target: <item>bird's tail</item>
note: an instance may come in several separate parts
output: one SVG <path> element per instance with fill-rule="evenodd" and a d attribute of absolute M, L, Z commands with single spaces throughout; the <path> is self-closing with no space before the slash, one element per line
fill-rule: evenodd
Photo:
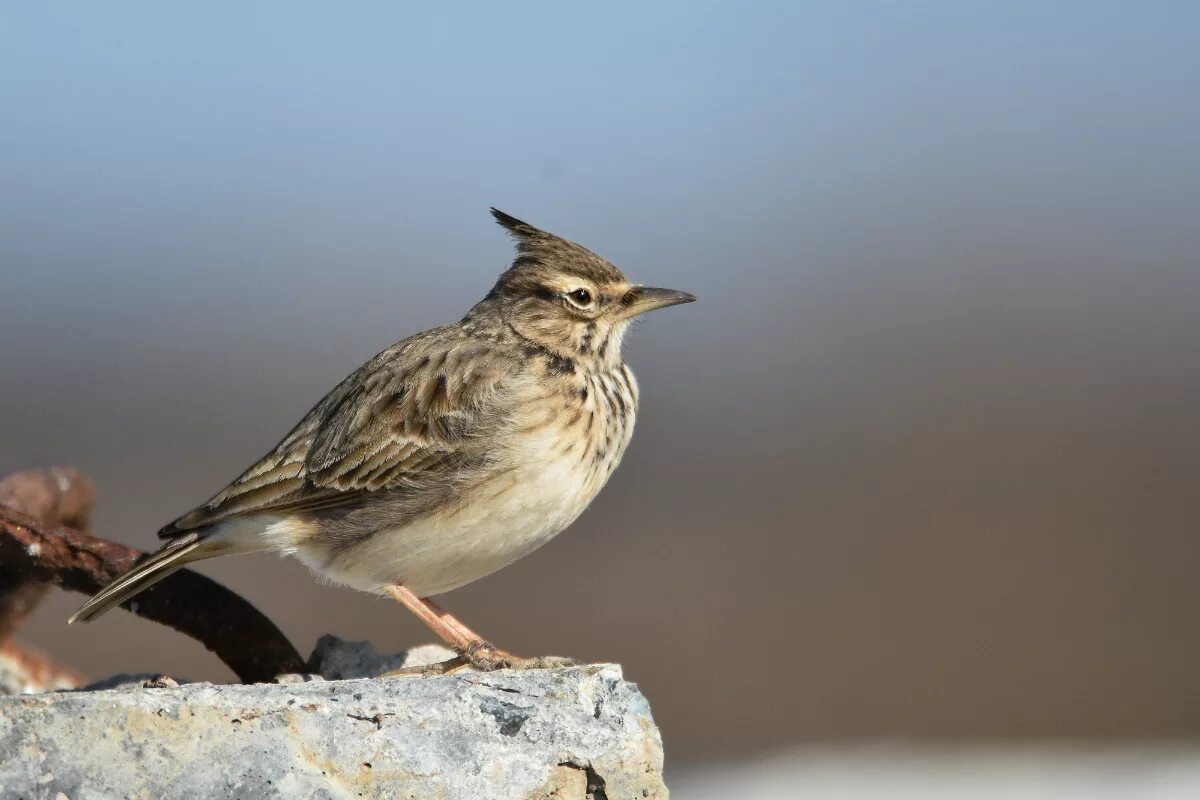
<path fill-rule="evenodd" d="M 91 598 L 68 620 L 68 624 L 79 622 L 88 622 L 167 577 L 188 563 L 228 552 L 225 548 L 206 547 L 211 541 L 207 532 L 191 532 L 168 542 L 149 557 L 115 580 Z"/>

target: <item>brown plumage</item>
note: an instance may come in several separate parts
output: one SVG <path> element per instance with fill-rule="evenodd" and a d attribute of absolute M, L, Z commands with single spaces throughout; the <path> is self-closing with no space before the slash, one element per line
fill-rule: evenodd
<path fill-rule="evenodd" d="M 513 662 L 447 615 L 428 617 L 431 604 L 415 599 L 457 588 L 528 553 L 565 528 L 588 505 L 616 467 L 632 433 L 637 403 L 636 382 L 621 358 L 621 341 L 630 319 L 646 311 L 695 299 L 685 293 L 633 286 L 615 266 L 586 249 L 493 209 L 495 217 L 516 239 L 518 256 L 487 295 L 457 324 L 422 332 L 387 348 L 346 378 L 312 409 L 273 450 L 206 503 L 178 518 L 159 532 L 168 542 L 160 551 L 87 602 L 71 620 L 91 620 L 189 562 L 218 555 L 269 549 L 297 555 L 324 579 L 400 598 L 447 640 L 482 666 Z"/>

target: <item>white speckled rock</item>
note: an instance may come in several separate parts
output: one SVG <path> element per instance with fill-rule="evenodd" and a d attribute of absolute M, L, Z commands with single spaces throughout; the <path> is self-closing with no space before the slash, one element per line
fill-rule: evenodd
<path fill-rule="evenodd" d="M 89 799 L 94 798 L 427 798 L 484 800 L 488 798 L 663 798 L 661 741 L 645 699 L 614 664 L 561 669 L 250 685 L 187 684 L 178 688 L 67 692 L 0 698 L 0 792 L 4 797 Z"/>

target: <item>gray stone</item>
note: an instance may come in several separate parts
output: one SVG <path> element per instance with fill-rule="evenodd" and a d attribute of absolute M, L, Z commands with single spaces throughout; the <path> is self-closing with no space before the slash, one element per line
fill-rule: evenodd
<path fill-rule="evenodd" d="M 352 679 L 378 676 L 395 669 L 427 665 L 447 660 L 456 656 L 453 651 L 443 646 L 434 644 L 421 645 L 399 654 L 380 654 L 366 641 L 348 641 L 332 635 L 324 635 L 318 640 L 307 666 L 310 672 L 330 680 Z"/>
<path fill-rule="evenodd" d="M 570 798 L 663 798 L 661 741 L 645 699 L 614 664 L 572 668 L 251 685 L 186 684 L 177 688 L 129 688 L 0 697 L 0 785 L 4 797 L 45 798 L 330 798 Z"/>

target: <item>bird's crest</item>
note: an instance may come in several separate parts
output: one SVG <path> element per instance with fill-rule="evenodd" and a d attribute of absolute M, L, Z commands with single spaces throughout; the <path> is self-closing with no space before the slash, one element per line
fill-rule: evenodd
<path fill-rule="evenodd" d="M 493 207 L 491 212 L 496 221 L 510 233 L 516 241 L 517 256 L 506 276 L 528 267 L 546 267 L 565 272 L 570 272 L 597 282 L 625 282 L 625 277 L 615 266 L 581 245 L 538 228 Z"/>

